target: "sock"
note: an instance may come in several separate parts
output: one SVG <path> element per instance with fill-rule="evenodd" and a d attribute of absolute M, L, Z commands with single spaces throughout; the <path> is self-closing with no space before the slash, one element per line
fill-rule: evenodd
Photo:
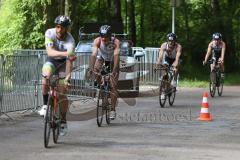
<path fill-rule="evenodd" d="M 47 94 L 45 95 L 43 95 L 43 104 L 46 105 L 47 105 L 48 100 L 48 96 L 50 95 Z"/>

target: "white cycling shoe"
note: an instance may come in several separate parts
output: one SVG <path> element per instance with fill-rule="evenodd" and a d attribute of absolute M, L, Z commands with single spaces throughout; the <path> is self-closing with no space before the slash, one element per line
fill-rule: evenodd
<path fill-rule="evenodd" d="M 116 111 L 110 111 L 110 117 L 108 117 L 112 120 L 114 120 L 116 117 Z"/>
<path fill-rule="evenodd" d="M 45 118 L 47 107 L 47 105 L 43 105 L 42 107 L 38 112 L 40 116 L 44 116 Z"/>
<path fill-rule="evenodd" d="M 67 123 L 61 123 L 60 130 L 60 136 L 65 136 L 67 134 L 68 130 Z"/>

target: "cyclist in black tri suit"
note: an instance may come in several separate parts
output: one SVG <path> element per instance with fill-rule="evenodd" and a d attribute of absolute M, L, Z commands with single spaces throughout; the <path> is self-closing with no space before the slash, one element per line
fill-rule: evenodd
<path fill-rule="evenodd" d="M 206 64 L 208 59 L 211 54 L 213 59 L 213 57 L 217 60 L 215 61 L 220 63 L 221 75 L 221 77 L 224 78 L 224 59 L 226 46 L 224 41 L 222 39 L 222 35 L 219 33 L 214 33 L 212 36 L 212 41 L 209 43 L 206 55 L 205 56 L 205 60 L 204 58 L 203 65 L 205 65 Z M 215 64 L 211 64 L 211 72 L 213 69 Z"/>
<path fill-rule="evenodd" d="M 164 42 L 161 46 L 159 53 L 159 56 L 157 60 L 156 65 L 157 66 L 161 64 L 168 64 L 168 65 L 173 67 L 175 71 L 175 76 L 176 76 L 178 71 L 182 47 L 181 46 L 178 42 L 177 44 L 177 37 L 175 33 L 171 33 L 167 34 L 167 42 Z M 175 87 L 177 86 L 176 77 L 175 77 L 172 82 L 172 86 Z"/>

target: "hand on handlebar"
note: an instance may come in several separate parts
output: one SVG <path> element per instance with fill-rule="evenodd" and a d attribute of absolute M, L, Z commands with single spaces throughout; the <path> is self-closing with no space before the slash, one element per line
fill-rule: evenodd
<path fill-rule="evenodd" d="M 218 63 L 223 63 L 223 59 L 221 58 L 219 58 L 218 61 Z"/>
<path fill-rule="evenodd" d="M 76 52 L 75 54 L 74 49 L 70 48 L 72 49 L 68 49 L 67 52 L 67 59 L 71 61 L 77 60 L 76 59 Z"/>
<path fill-rule="evenodd" d="M 161 65 L 159 64 L 155 64 L 154 68 L 154 72 L 158 71 L 156 70 L 159 69 Z"/>
<path fill-rule="evenodd" d="M 205 61 L 202 61 L 203 66 L 205 66 L 207 63 L 207 61 L 203 60 Z"/>
<path fill-rule="evenodd" d="M 67 87 L 71 86 L 70 81 L 70 79 L 66 79 L 68 78 L 64 79 L 64 83 L 65 87 L 69 88 Z"/>
<path fill-rule="evenodd" d="M 89 80 L 90 80 L 93 74 L 93 70 L 91 68 L 87 68 L 86 75 L 86 79 Z"/>

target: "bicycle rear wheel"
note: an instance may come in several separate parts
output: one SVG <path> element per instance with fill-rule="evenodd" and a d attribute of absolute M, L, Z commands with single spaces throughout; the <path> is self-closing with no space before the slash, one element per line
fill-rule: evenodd
<path fill-rule="evenodd" d="M 53 125 L 52 129 L 53 133 L 53 142 L 56 143 L 58 142 L 58 140 L 60 132 L 61 118 L 60 119 L 61 115 L 61 110 L 60 112 L 61 107 L 60 109 L 61 105 L 59 104 L 55 104 L 53 105 L 57 105 L 56 112 L 54 109 L 53 114 Z"/>
<path fill-rule="evenodd" d="M 209 88 L 211 97 L 214 97 L 215 96 L 216 88 L 216 72 L 214 71 L 210 73 L 210 79 Z"/>
<path fill-rule="evenodd" d="M 104 108 L 106 112 L 105 111 L 106 115 L 106 123 L 109 125 L 111 121 L 110 117 L 111 105 L 112 104 L 107 104 Z M 109 103 L 108 97 L 107 99 L 106 97 L 107 103 Z"/>
<path fill-rule="evenodd" d="M 97 123 L 98 127 L 101 127 L 103 119 L 104 111 L 103 106 L 104 108 L 103 103 L 104 99 L 103 101 L 104 97 L 103 96 L 103 91 L 104 90 L 100 89 L 97 102 L 97 114 L 96 112 L 97 116 L 96 114 L 97 118 Z"/>
<path fill-rule="evenodd" d="M 44 118 L 44 147 L 47 148 L 48 148 L 49 141 L 50 137 L 50 135 L 52 124 L 53 111 L 52 110 L 53 106 L 52 108 L 52 98 L 53 97 L 49 96 L 48 103 L 47 102 L 47 107 L 46 114 Z"/>
<path fill-rule="evenodd" d="M 223 90 L 223 80 L 220 76 L 219 79 L 219 86 L 217 88 L 219 97 L 220 96 L 222 96 Z"/>
<path fill-rule="evenodd" d="M 167 82 L 165 80 L 161 80 L 159 90 L 159 101 L 160 107 L 164 108 L 166 101 L 166 96 L 165 92 L 167 88 Z"/>
<path fill-rule="evenodd" d="M 169 93 L 168 97 L 169 105 L 172 106 L 174 102 L 176 94 L 176 87 L 174 87 L 170 90 L 172 90 L 171 93 Z"/>

